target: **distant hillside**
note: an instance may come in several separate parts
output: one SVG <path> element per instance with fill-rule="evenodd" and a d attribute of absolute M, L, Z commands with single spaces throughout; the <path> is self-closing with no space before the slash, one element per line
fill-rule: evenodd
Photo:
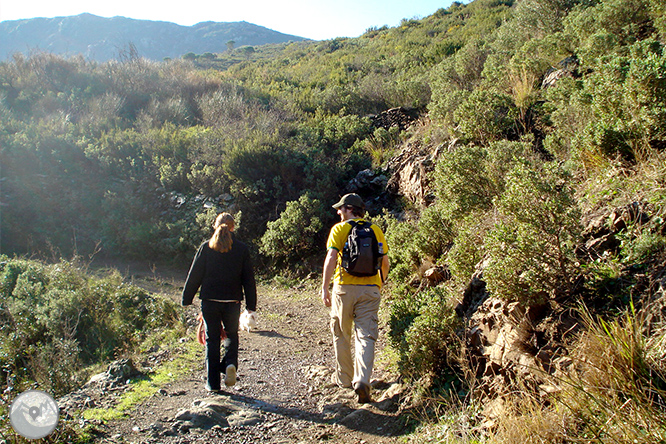
<path fill-rule="evenodd" d="M 115 58 L 133 44 L 140 56 L 155 60 L 162 60 L 166 57 L 175 58 L 190 52 L 200 54 L 208 52 L 219 53 L 227 50 L 227 42 L 234 41 L 234 47 L 305 40 L 304 38 L 280 33 L 263 27 L 244 22 L 219 23 L 215 22 L 203 22 L 190 27 L 182 26 L 173 23 L 130 19 L 122 17 L 104 18 L 88 14 L 82 14 L 77 16 L 49 18 L 40 18 L 0 22 L 0 60 L 4 60 L 17 52 L 28 53 L 35 50 L 41 50 L 63 55 L 83 54 L 87 58 L 99 61 L 104 61 Z"/>

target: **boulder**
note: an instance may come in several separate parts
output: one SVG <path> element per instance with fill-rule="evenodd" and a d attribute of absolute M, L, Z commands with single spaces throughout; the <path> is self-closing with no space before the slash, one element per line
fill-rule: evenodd
<path fill-rule="evenodd" d="M 138 370 L 131 359 L 123 359 L 112 362 L 107 369 L 107 373 L 110 379 L 121 380 L 119 381 L 125 380 L 133 376 L 140 374 Z"/>
<path fill-rule="evenodd" d="M 107 386 L 115 386 L 124 384 L 132 377 L 142 374 L 136 367 L 131 359 L 123 359 L 112 362 L 105 372 L 92 376 L 88 383 L 89 384 L 97 384 Z"/>

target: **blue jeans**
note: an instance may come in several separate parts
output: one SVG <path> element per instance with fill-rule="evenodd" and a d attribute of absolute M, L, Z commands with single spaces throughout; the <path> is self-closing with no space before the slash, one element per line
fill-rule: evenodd
<path fill-rule="evenodd" d="M 219 390 L 221 382 L 220 372 L 224 372 L 227 366 L 232 364 L 238 368 L 239 331 L 239 321 L 241 309 L 241 303 L 236 303 L 218 302 L 202 300 L 202 312 L 205 324 L 206 338 L 206 357 L 207 379 L 210 389 Z M 224 356 L 221 360 L 221 334 L 222 326 L 223 326 L 227 336 L 224 342 L 225 350 Z"/>

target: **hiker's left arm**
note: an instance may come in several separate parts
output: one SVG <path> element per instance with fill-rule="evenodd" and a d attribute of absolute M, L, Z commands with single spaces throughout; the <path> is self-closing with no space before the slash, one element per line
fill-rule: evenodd
<path fill-rule="evenodd" d="M 191 305 L 196 294 L 202 283 L 205 271 L 205 261 L 203 255 L 203 244 L 197 252 L 191 266 L 182 294 L 182 305 L 184 306 Z"/>

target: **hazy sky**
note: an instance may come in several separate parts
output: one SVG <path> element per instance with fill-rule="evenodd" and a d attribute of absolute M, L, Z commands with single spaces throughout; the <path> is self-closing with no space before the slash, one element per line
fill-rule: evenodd
<path fill-rule="evenodd" d="M 284 33 L 317 40 L 339 37 L 356 37 L 362 34 L 370 27 L 395 26 L 403 19 L 420 18 L 430 15 L 441 8 L 447 8 L 454 0 L 232 0 L 149 1 L 136 0 L 0 0 L 0 21 L 42 17 L 47 18 L 76 15 L 86 12 L 103 17 L 123 16 L 130 18 L 173 22 L 187 26 L 205 21 L 226 22 L 245 21 Z"/>

